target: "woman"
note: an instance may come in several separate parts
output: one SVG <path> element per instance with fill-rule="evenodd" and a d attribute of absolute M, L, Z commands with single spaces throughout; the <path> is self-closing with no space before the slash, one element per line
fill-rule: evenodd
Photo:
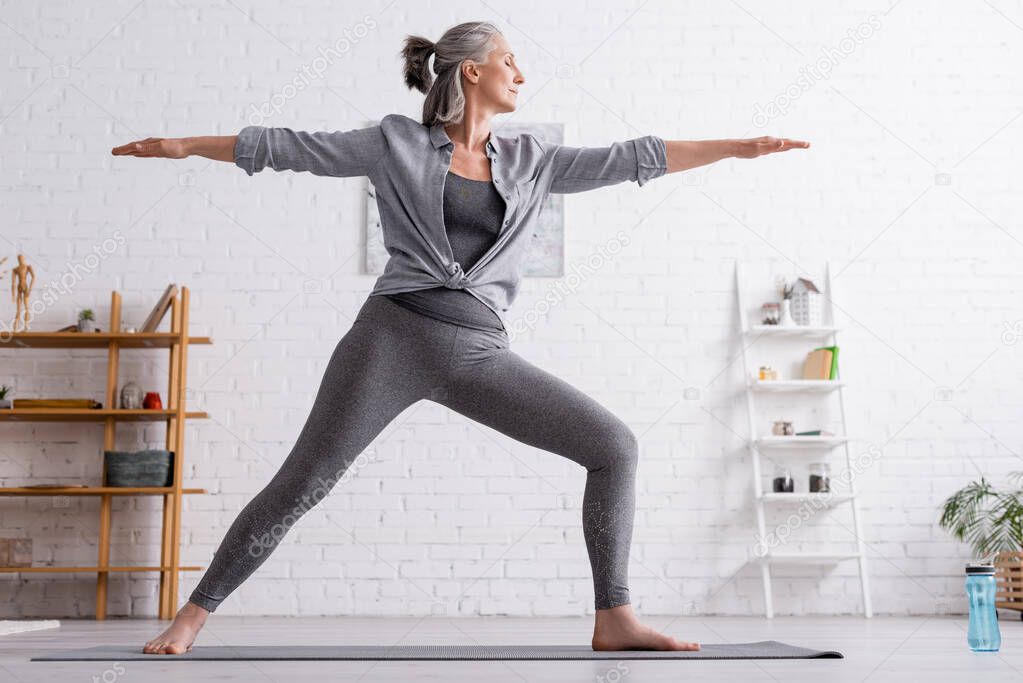
<path fill-rule="evenodd" d="M 248 503 L 233 523 L 200 582 L 169 628 L 144 646 L 146 653 L 176 654 L 188 651 L 210 612 L 262 564 L 297 518 L 295 501 L 309 500 L 309 491 L 319 488 L 321 499 L 354 460 L 396 415 L 420 399 L 430 399 L 525 443 L 571 459 L 587 469 L 582 512 L 584 536 L 592 570 L 596 613 L 591 647 L 596 650 L 697 650 L 699 645 L 669 637 L 641 624 L 631 608 L 627 572 L 633 525 L 638 440 L 629 427 L 589 396 L 511 352 L 503 317 L 515 296 L 533 221 L 547 194 L 580 192 L 630 180 L 641 186 L 651 179 L 734 156 L 748 158 L 809 145 L 804 142 L 766 137 L 749 140 L 673 141 L 647 136 L 598 148 L 572 148 L 541 141 L 530 135 L 506 138 L 490 134 L 494 115 L 514 111 L 524 78 L 503 35 L 489 22 L 469 22 L 450 28 L 437 43 L 409 35 L 403 49 L 405 84 L 426 93 L 421 122 L 399 115 L 387 115 L 376 127 L 331 133 L 248 126 L 237 135 L 171 139 L 149 138 L 112 149 L 112 154 L 176 159 L 196 155 L 236 164 L 250 175 L 266 167 L 341 177 L 368 175 L 375 187 L 389 260 L 351 328 L 338 343 L 327 367 L 310 414 L 289 456 L 265 488 Z"/>

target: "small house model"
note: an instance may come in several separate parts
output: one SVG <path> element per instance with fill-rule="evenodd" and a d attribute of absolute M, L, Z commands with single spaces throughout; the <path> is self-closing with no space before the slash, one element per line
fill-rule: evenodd
<path fill-rule="evenodd" d="M 792 288 L 790 309 L 791 315 L 796 324 L 806 326 L 822 326 L 822 295 L 812 281 L 800 277 L 794 284 Z"/>

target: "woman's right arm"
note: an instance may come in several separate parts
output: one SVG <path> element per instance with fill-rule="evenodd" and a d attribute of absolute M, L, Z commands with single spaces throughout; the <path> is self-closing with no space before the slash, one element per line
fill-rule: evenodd
<path fill-rule="evenodd" d="M 205 136 L 179 138 L 148 138 L 123 145 L 112 149 L 112 155 L 127 155 L 141 157 L 155 157 L 179 159 L 194 155 L 201 156 L 215 160 L 227 162 L 235 162 L 234 152 L 237 135 Z"/>
<path fill-rule="evenodd" d="M 178 138 L 149 138 L 114 148 L 112 154 L 145 157 L 184 158 L 193 155 L 234 163 L 250 175 L 267 168 L 279 171 L 307 172 L 322 176 L 345 177 L 369 175 L 388 150 L 388 145 L 380 124 L 346 131 L 297 131 L 284 127 L 246 126 L 237 135 Z"/>

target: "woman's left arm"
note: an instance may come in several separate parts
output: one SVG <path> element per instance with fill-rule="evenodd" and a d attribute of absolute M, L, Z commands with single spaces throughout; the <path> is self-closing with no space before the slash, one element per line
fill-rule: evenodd
<path fill-rule="evenodd" d="M 677 140 L 665 140 L 667 159 L 667 173 L 682 171 L 713 163 L 726 158 L 753 158 L 768 154 L 796 149 L 809 148 L 810 142 L 765 136 L 751 139 L 701 140 L 697 141 Z"/>

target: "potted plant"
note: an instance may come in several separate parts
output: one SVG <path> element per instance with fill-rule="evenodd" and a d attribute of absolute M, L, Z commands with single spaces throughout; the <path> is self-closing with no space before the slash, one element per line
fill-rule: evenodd
<path fill-rule="evenodd" d="M 993 558 L 1000 601 L 996 602 L 997 607 L 1019 610 L 1023 619 L 1023 486 L 1023 472 L 1011 472 L 1009 478 L 1015 488 L 1004 490 L 995 489 L 983 476 L 956 492 L 945 501 L 939 525 L 958 540 L 969 542 L 976 557 L 987 559 Z"/>
<path fill-rule="evenodd" d="M 0 409 L 7 408 L 11 408 L 13 403 L 12 399 L 7 398 L 8 393 L 11 391 L 11 387 L 4 385 L 0 385 Z"/>
<path fill-rule="evenodd" d="M 95 331 L 94 316 L 93 310 L 88 308 L 80 311 L 78 322 L 78 330 L 81 332 L 91 332 Z"/>

